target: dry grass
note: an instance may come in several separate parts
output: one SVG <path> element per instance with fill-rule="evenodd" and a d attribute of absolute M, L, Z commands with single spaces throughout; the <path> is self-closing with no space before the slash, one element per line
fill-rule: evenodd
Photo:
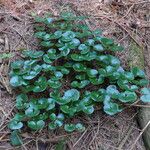
<path fill-rule="evenodd" d="M 133 107 L 129 107 L 121 113 L 112 117 L 106 115 L 101 110 L 97 110 L 92 116 L 80 116 L 72 121 L 80 121 L 84 122 L 87 128 L 84 133 L 76 133 L 68 134 L 61 130 L 53 132 L 48 132 L 46 129 L 38 133 L 26 133 L 22 134 L 24 145 L 20 148 L 13 148 L 9 143 L 9 136 L 10 132 L 7 128 L 7 124 L 15 112 L 14 103 L 15 92 L 10 89 L 8 82 L 8 70 L 10 62 L 19 57 L 21 49 L 36 49 L 38 48 L 36 39 L 33 38 L 33 20 L 31 16 L 33 12 L 41 15 L 47 12 L 57 15 L 62 11 L 66 10 L 71 11 L 78 15 L 85 15 L 90 17 L 84 22 L 89 25 L 91 29 L 101 28 L 103 31 L 103 35 L 114 38 L 114 39 L 125 47 L 125 52 L 117 53 L 121 60 L 124 67 L 128 68 L 130 63 L 133 63 L 134 58 L 134 64 L 140 63 L 143 67 L 143 57 L 141 52 L 145 47 L 149 47 L 148 43 L 148 39 L 150 36 L 148 29 L 150 28 L 148 12 L 150 7 L 150 2 L 142 0 L 137 1 L 133 0 L 119 0 L 119 2 L 114 1 L 110 3 L 100 0 L 52 0 L 48 1 L 40 0 L 0 0 L 0 40 L 4 42 L 0 42 L 0 54 L 8 52 L 15 55 L 14 57 L 0 61 L 0 81 L 3 85 L 0 85 L 0 150 L 12 149 L 39 150 L 51 150 L 55 149 L 55 145 L 61 141 L 65 141 L 66 149 L 75 150 L 83 150 L 87 149 L 92 150 L 130 150 L 131 146 L 135 150 L 144 150 L 143 142 L 141 136 L 141 131 L 136 122 L 137 111 Z M 132 51 L 133 49 L 133 43 L 138 47 L 140 54 Z M 136 56 L 137 60 L 136 61 L 134 56 Z M 137 104 L 135 105 L 143 107 Z M 135 141 L 138 136 L 138 139 Z M 131 56 L 132 52 L 133 56 Z"/>

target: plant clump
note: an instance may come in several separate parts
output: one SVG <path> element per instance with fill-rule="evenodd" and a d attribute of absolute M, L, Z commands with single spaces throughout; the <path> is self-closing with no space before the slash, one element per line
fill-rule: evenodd
<path fill-rule="evenodd" d="M 15 61 L 11 63 L 10 80 L 10 85 L 16 89 L 19 89 L 20 93 L 16 98 L 16 107 L 18 112 L 14 117 L 9 124 L 9 128 L 14 131 L 12 135 L 16 135 L 16 131 L 20 131 L 20 129 L 27 127 L 35 131 L 43 129 L 47 124 L 50 131 L 63 127 L 68 132 L 79 131 L 83 132 L 85 128 L 83 124 L 78 122 L 69 122 L 69 118 L 73 118 L 78 115 L 83 114 L 89 115 L 93 113 L 96 107 L 103 105 L 103 111 L 109 115 L 114 115 L 124 109 L 126 103 L 134 103 L 139 96 L 142 102 L 150 102 L 150 89 L 146 88 L 148 81 L 144 72 L 136 67 L 130 70 L 126 70 L 121 67 L 120 60 L 113 55 L 117 51 L 122 51 L 123 49 L 120 45 L 116 44 L 113 39 L 109 39 L 102 36 L 99 30 L 91 31 L 87 26 L 82 23 L 81 18 L 69 13 L 62 13 L 59 18 L 42 17 L 35 17 L 36 24 L 35 29 L 36 30 L 35 35 L 40 41 L 41 50 L 25 50 L 22 54 L 23 59 Z M 15 141 L 14 145 L 20 144 L 20 141 Z"/>

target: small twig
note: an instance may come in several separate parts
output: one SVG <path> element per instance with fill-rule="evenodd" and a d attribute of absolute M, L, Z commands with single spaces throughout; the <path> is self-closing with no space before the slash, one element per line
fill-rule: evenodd
<path fill-rule="evenodd" d="M 74 147 L 77 145 L 80 140 L 81 140 L 88 130 L 87 128 L 84 132 L 76 142 L 73 146 Z"/>
<path fill-rule="evenodd" d="M 128 131 L 126 134 L 126 135 L 119 145 L 118 148 L 120 150 L 121 150 L 124 145 L 128 139 L 128 138 L 130 135 L 133 129 L 133 126 L 129 126 Z"/>
<path fill-rule="evenodd" d="M 96 131 L 95 135 L 89 144 L 89 146 L 93 143 L 99 132 L 100 126 L 100 121 L 98 117 L 98 124 L 97 133 Z"/>
<path fill-rule="evenodd" d="M 148 121 L 148 122 L 142 130 L 134 142 L 131 146 L 130 150 L 132 150 L 136 144 L 137 142 L 140 138 L 144 132 L 150 124 L 150 121 Z"/>

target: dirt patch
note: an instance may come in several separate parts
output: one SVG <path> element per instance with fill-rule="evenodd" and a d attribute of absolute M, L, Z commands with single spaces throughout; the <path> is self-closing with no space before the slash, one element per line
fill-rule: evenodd
<path fill-rule="evenodd" d="M 33 28 L 34 22 L 31 13 L 35 13 L 41 15 L 47 12 L 57 15 L 62 11 L 67 10 L 79 15 L 91 16 L 84 21 L 93 29 L 100 28 L 105 36 L 113 38 L 118 42 L 125 47 L 125 51 L 117 54 L 121 60 L 123 66 L 127 68 L 132 67 L 130 62 L 142 67 L 144 60 L 141 50 L 146 46 L 148 47 L 148 41 L 149 35 L 148 31 L 149 27 L 148 20 L 149 19 L 148 12 L 150 4 L 148 1 L 135 1 L 129 0 L 109 3 L 103 3 L 106 1 L 95 0 L 91 1 L 83 0 L 72 0 L 71 2 L 66 0 L 36 1 L 28 0 L 16 0 L 8 1 L 0 0 L 0 38 L 5 42 L 0 42 L 0 54 L 2 55 L 5 53 L 12 55 L 8 58 L 3 60 L 0 65 L 0 73 L 3 85 L 0 85 L 0 126 L 0 149 L 4 150 L 7 149 L 32 149 L 47 150 L 45 149 L 53 150 L 59 143 L 61 147 L 65 145 L 66 149 L 70 149 L 83 150 L 87 149 L 96 150 L 100 149 L 101 150 L 129 150 L 133 145 L 136 138 L 137 138 L 141 131 L 138 126 L 136 120 L 138 110 L 133 108 L 128 108 L 121 113 L 113 117 L 108 116 L 101 111 L 103 110 L 98 110 L 91 116 L 80 116 L 76 118 L 77 120 L 85 123 L 86 129 L 84 133 L 76 133 L 68 134 L 61 130 L 50 132 L 46 129 L 38 133 L 26 133 L 22 134 L 23 140 L 25 144 L 20 148 L 13 148 L 9 143 L 9 136 L 10 132 L 7 127 L 8 122 L 16 111 L 14 107 L 15 95 L 14 91 L 11 91 L 8 82 L 8 70 L 10 62 L 19 57 L 21 49 L 38 49 L 37 42 L 33 35 Z M 132 149 L 139 150 L 145 150 L 141 136 Z M 150 71 L 149 65 L 146 65 L 146 70 Z M 140 63 L 134 58 L 140 59 Z M 7 46 L 6 38 L 7 39 L 9 46 Z M 146 58 L 150 53 L 146 53 Z"/>

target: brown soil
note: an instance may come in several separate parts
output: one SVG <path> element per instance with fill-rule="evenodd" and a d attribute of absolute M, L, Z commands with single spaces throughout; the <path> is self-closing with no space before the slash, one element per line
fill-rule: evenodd
<path fill-rule="evenodd" d="M 149 23 L 150 19 L 149 13 L 150 3 L 148 1 L 122 0 L 116 0 L 110 2 L 105 0 L 50 0 L 49 1 L 45 0 L 0 0 L 0 57 L 5 53 L 9 53 L 13 57 L 6 59 L 0 59 L 0 150 L 14 150 L 18 149 L 33 150 L 54 150 L 57 144 L 65 143 L 64 149 L 77 150 L 130 150 L 132 146 L 134 150 L 145 150 L 142 138 L 141 136 L 135 144 L 134 142 L 140 133 L 141 131 L 136 121 L 138 109 L 134 107 L 129 107 L 119 114 L 112 117 L 108 116 L 101 111 L 103 110 L 98 110 L 91 116 L 80 116 L 73 121 L 80 121 L 85 123 L 86 129 L 84 133 L 76 133 L 68 134 L 61 130 L 53 132 L 48 132 L 46 129 L 38 133 L 26 133 L 22 134 L 24 144 L 22 147 L 14 148 L 10 145 L 9 140 L 10 131 L 7 127 L 7 124 L 16 111 L 14 107 L 15 97 L 15 93 L 9 86 L 8 70 L 10 62 L 19 57 L 21 49 L 38 49 L 37 42 L 33 35 L 33 19 L 31 15 L 33 12 L 39 15 L 49 12 L 55 15 L 59 15 L 60 12 L 65 10 L 73 12 L 78 15 L 87 15 L 91 17 L 84 22 L 89 25 L 91 29 L 101 28 L 105 36 L 113 38 L 125 47 L 125 51 L 117 54 L 120 58 L 123 66 L 127 68 L 132 66 L 128 64 L 137 65 L 143 68 L 143 54 L 131 50 L 133 49 L 145 50 L 143 49 L 147 47 L 147 51 L 144 51 L 145 57 L 145 68 L 148 76 L 150 69 L 149 58 L 150 52 L 148 52 L 150 35 L 149 29 L 150 27 Z M 62 150 L 61 146 L 60 150 Z"/>

